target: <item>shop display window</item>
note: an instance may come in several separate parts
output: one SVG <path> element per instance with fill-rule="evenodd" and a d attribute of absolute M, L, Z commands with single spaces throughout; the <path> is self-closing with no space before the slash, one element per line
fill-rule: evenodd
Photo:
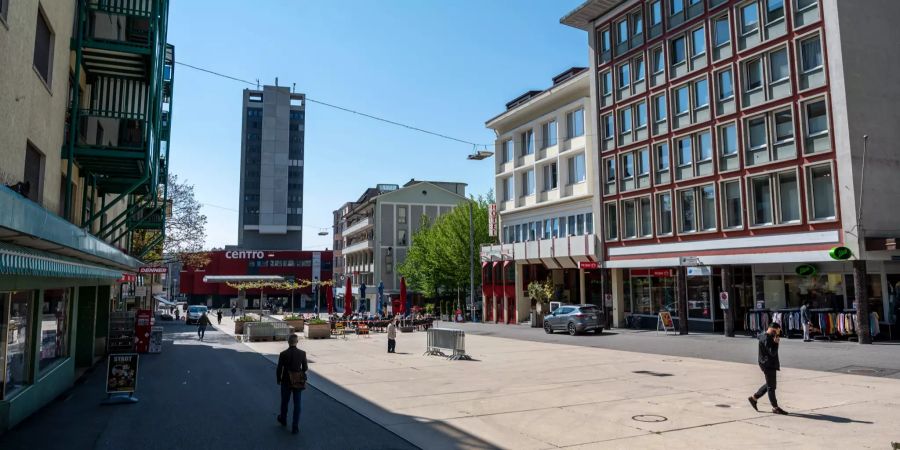
<path fill-rule="evenodd" d="M 805 277 L 791 274 L 779 275 L 755 275 L 757 301 L 764 300 L 765 308 L 772 310 L 800 308 L 805 301 L 809 301 L 813 309 L 828 308 L 839 311 L 846 307 L 844 299 L 845 294 L 844 275 L 831 273 Z M 848 289 L 852 290 L 852 276 L 848 275 L 847 279 L 850 284 Z"/>
<path fill-rule="evenodd" d="M 40 349 L 39 370 L 42 371 L 51 366 L 56 362 L 66 358 L 69 354 L 69 322 L 71 301 L 69 289 L 44 290 L 41 314 L 41 342 Z"/>
<path fill-rule="evenodd" d="M 665 269 L 630 269 L 625 284 L 626 312 L 631 312 L 635 314 L 656 315 L 661 311 L 669 311 L 673 317 L 677 317 L 674 270 L 663 268 Z"/>
<path fill-rule="evenodd" d="M 707 267 L 697 267 L 695 268 L 689 268 L 688 273 L 686 277 L 686 287 L 689 318 L 711 319 L 711 305 L 710 282 L 711 268 Z"/>
<path fill-rule="evenodd" d="M 884 312 L 884 307 L 881 274 L 873 274 L 869 273 L 867 279 L 867 290 L 869 311 L 878 313 L 880 322 L 886 322 L 886 318 Z M 856 300 L 855 296 L 854 279 L 853 275 L 845 275 L 847 299 L 846 308 L 852 309 Z"/>
<path fill-rule="evenodd" d="M 19 389 L 29 384 L 31 376 L 31 368 L 32 328 L 33 324 L 32 317 L 33 291 L 20 291 L 9 293 L 0 293 L 0 349 L 0 364 L 4 365 L 0 376 L 0 393 L 3 399 L 8 399 Z"/>

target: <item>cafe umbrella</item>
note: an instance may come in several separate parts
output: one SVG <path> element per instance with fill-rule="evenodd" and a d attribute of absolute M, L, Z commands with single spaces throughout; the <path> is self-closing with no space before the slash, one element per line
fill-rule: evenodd
<path fill-rule="evenodd" d="M 401 277 L 400 282 L 400 300 L 399 304 L 400 314 L 404 314 L 408 313 L 407 296 L 407 289 L 405 279 L 404 277 Z"/>
<path fill-rule="evenodd" d="M 347 277 L 345 294 L 344 301 L 344 315 L 347 316 L 352 313 L 352 297 L 353 299 L 352 291 L 352 286 L 350 277 Z"/>

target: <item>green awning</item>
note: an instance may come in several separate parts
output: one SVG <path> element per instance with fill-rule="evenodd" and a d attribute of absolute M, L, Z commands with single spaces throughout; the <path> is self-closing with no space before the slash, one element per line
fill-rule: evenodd
<path fill-rule="evenodd" d="M 50 253 L 0 242 L 0 275 L 8 275 L 69 278 L 82 278 L 93 279 L 102 278 L 115 280 L 122 277 L 122 272 L 93 264 L 83 262 L 75 259 L 57 255 Z"/>

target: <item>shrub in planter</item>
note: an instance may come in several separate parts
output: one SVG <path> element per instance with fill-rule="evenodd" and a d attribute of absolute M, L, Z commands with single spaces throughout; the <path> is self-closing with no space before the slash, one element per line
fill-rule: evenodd
<path fill-rule="evenodd" d="M 331 338 L 331 327 L 330 323 L 324 320 L 315 318 L 307 322 L 305 328 L 305 334 L 308 339 Z"/>
<path fill-rule="evenodd" d="M 235 322 L 235 334 L 239 335 L 240 334 L 244 334 L 244 324 L 248 322 L 258 322 L 258 320 L 251 316 L 245 315 L 235 319 L 234 324 Z"/>
<path fill-rule="evenodd" d="M 305 319 L 301 316 L 297 315 L 288 315 L 284 317 L 283 321 L 293 328 L 295 332 L 303 332 L 304 328 Z"/>

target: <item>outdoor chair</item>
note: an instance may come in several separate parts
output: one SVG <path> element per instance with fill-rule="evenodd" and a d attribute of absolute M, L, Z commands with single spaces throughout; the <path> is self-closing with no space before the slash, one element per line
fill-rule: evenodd
<path fill-rule="evenodd" d="M 343 322 L 338 322 L 335 324 L 334 333 L 335 335 L 341 338 L 346 338 L 345 331 L 345 326 Z"/>

